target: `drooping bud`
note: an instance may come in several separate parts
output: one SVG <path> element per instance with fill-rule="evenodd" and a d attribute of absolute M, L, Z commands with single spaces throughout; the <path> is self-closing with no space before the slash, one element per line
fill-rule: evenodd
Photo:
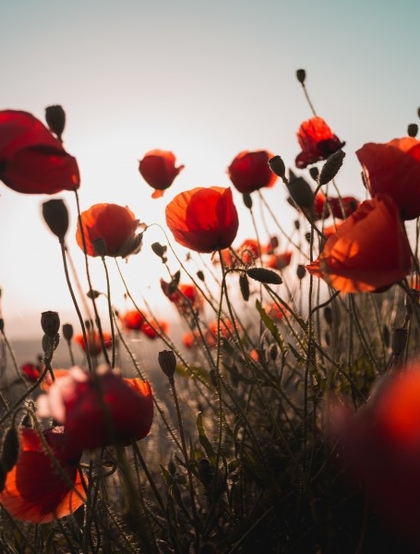
<path fill-rule="evenodd" d="M 322 168 L 319 177 L 319 184 L 324 185 L 328 183 L 335 177 L 342 165 L 345 155 L 345 151 L 339 150 L 334 153 L 330 155 Z"/>
<path fill-rule="evenodd" d="M 412 123 L 408 125 L 407 132 L 408 136 L 413 138 L 417 136 L 418 132 L 418 126 L 416 123 Z"/>
<path fill-rule="evenodd" d="M 269 159 L 268 163 L 270 168 L 273 173 L 283 179 L 284 179 L 285 175 L 286 169 L 283 159 L 278 155 L 275 156 Z"/>
<path fill-rule="evenodd" d="M 17 429 L 15 426 L 11 426 L 6 432 L 2 447 L 1 457 L 0 460 L 2 466 L 5 471 L 8 472 L 16 465 L 19 456 L 20 446 L 19 437 Z"/>
<path fill-rule="evenodd" d="M 42 209 L 43 217 L 49 228 L 59 239 L 60 243 L 63 242 L 69 226 L 69 219 L 67 207 L 62 199 L 53 199 L 42 203 Z"/>
<path fill-rule="evenodd" d="M 158 353 L 158 360 L 160 367 L 165 375 L 170 379 L 172 379 L 174 375 L 176 368 L 176 356 L 172 350 L 163 350 Z"/>
<path fill-rule="evenodd" d="M 166 256 L 167 246 L 165 245 L 161 245 L 159 242 L 155 242 L 151 244 L 151 248 L 154 253 L 164 261 L 166 261 Z"/>
<path fill-rule="evenodd" d="M 246 271 L 246 274 L 251 278 L 257 281 L 268 284 L 280 284 L 283 282 L 281 277 L 275 272 L 271 270 L 264 268 L 259 267 L 257 268 L 251 268 Z"/>
<path fill-rule="evenodd" d="M 57 136 L 58 140 L 62 141 L 62 135 L 65 127 L 65 123 L 66 119 L 65 112 L 61 105 L 54 105 L 48 106 L 45 110 L 45 115 L 46 121 L 50 130 Z"/>
<path fill-rule="evenodd" d="M 241 273 L 239 277 L 239 284 L 241 292 L 243 298 L 246 303 L 249 299 L 250 294 L 249 283 L 247 276 L 245 273 Z"/>
<path fill-rule="evenodd" d="M 303 85 L 306 79 L 306 71 L 303 69 L 298 69 L 296 72 L 296 76 L 298 81 Z"/>
<path fill-rule="evenodd" d="M 65 339 L 66 340 L 69 342 L 70 342 L 73 336 L 73 326 L 70 324 L 63 324 L 62 328 L 62 332 Z"/>
<path fill-rule="evenodd" d="M 86 293 L 86 294 L 88 298 L 92 299 L 90 300 L 95 300 L 99 297 L 101 293 L 98 291 L 91 289 Z"/>
<path fill-rule="evenodd" d="M 47 337 L 51 338 L 55 338 L 60 328 L 60 322 L 59 313 L 52 311 L 46 311 L 41 314 L 41 326 L 43 331 Z"/>

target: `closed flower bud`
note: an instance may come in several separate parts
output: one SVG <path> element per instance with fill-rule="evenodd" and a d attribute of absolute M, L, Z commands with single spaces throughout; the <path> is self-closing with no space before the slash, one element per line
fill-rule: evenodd
<path fill-rule="evenodd" d="M 68 342 L 71 341 L 71 340 L 73 336 L 73 326 L 70 324 L 63 324 L 62 328 L 62 332 L 64 337 Z"/>
<path fill-rule="evenodd" d="M 163 350 L 158 353 L 158 361 L 161 368 L 164 374 L 170 379 L 172 379 L 174 375 L 176 367 L 176 356 L 172 350 Z"/>
<path fill-rule="evenodd" d="M 416 123 L 412 123 L 408 125 L 407 132 L 408 136 L 413 138 L 417 136 L 418 132 L 418 126 Z"/>
<path fill-rule="evenodd" d="M 53 199 L 43 203 L 42 207 L 42 211 L 44 219 L 50 229 L 59 239 L 62 242 L 68 230 L 69 222 L 68 210 L 63 200 L 59 199 Z"/>
<path fill-rule="evenodd" d="M 105 240 L 101 238 L 99 238 L 91 242 L 92 243 L 93 249 L 96 256 L 104 257 L 107 253 L 107 246 Z"/>
<path fill-rule="evenodd" d="M 268 284 L 280 284 L 283 282 L 281 278 L 278 274 L 271 270 L 264 268 L 251 268 L 247 270 L 246 274 L 251 278 L 257 281 Z"/>
<path fill-rule="evenodd" d="M 289 179 L 287 186 L 289 193 L 293 201 L 298 208 L 303 209 L 311 210 L 313 206 L 314 198 L 314 194 L 310 186 L 305 179 L 295 176 L 291 171 Z"/>
<path fill-rule="evenodd" d="M 319 171 L 318 167 L 316 166 L 312 166 L 309 170 L 309 172 L 311 176 L 314 181 L 318 181 Z"/>
<path fill-rule="evenodd" d="M 60 141 L 62 141 L 62 136 L 65 126 L 66 117 L 64 109 L 59 105 L 55 105 L 49 106 L 45 109 L 45 115 L 46 121 L 50 130 L 55 134 Z"/>
<path fill-rule="evenodd" d="M 43 331 L 47 337 L 54 338 L 57 334 L 60 328 L 60 324 L 59 313 L 52 311 L 46 311 L 41 314 L 41 326 Z"/>
<path fill-rule="evenodd" d="M 306 71 L 303 69 L 298 69 L 296 72 L 296 76 L 299 83 L 304 84 L 306 77 Z"/>
<path fill-rule="evenodd" d="M 16 464 L 18 459 L 20 447 L 18 432 L 15 426 L 11 426 L 7 431 L 3 442 L 1 456 L 0 460 L 2 468 L 8 473 Z"/>
<path fill-rule="evenodd" d="M 151 246 L 153 252 L 159 257 L 163 260 L 165 258 L 166 250 L 167 252 L 167 247 L 166 245 L 162 245 L 158 242 L 154 242 Z"/>
<path fill-rule="evenodd" d="M 205 276 L 203 271 L 202 270 L 198 270 L 196 274 L 198 279 L 203 282 L 205 281 Z"/>
<path fill-rule="evenodd" d="M 297 267 L 296 274 L 299 280 L 301 280 L 305 277 L 306 273 L 306 270 L 304 265 L 300 264 Z"/>
<path fill-rule="evenodd" d="M 329 156 L 326 162 L 322 168 L 319 177 L 319 184 L 324 185 L 328 183 L 335 177 L 342 165 L 345 155 L 345 151 L 339 150 Z"/>
<path fill-rule="evenodd" d="M 248 301 L 249 299 L 250 294 L 249 283 L 247 276 L 245 273 L 241 273 L 239 277 L 239 283 L 242 296 L 244 300 L 244 301 Z"/>
<path fill-rule="evenodd" d="M 245 193 L 244 195 L 243 193 L 243 201 L 245 206 L 249 209 L 253 208 L 252 207 L 252 199 L 250 194 L 249 193 Z"/>
<path fill-rule="evenodd" d="M 275 156 L 269 159 L 268 163 L 270 168 L 272 172 L 278 176 L 283 179 L 285 176 L 286 169 L 285 166 L 283 159 L 278 155 Z"/>

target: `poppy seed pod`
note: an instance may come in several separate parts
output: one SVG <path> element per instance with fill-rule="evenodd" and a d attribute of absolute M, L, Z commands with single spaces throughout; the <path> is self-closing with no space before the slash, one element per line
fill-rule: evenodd
<path fill-rule="evenodd" d="M 59 313 L 52 311 L 46 311 L 41 314 L 41 325 L 42 329 L 46 335 L 50 338 L 55 338 L 60 328 L 60 324 Z"/>
<path fill-rule="evenodd" d="M 172 379 L 174 375 L 176 367 L 176 356 L 172 350 L 163 350 L 158 353 L 158 360 L 160 367 L 165 375 L 170 379 Z"/>
<path fill-rule="evenodd" d="M 73 336 L 73 326 L 70 324 L 63 324 L 62 328 L 62 332 L 64 337 L 66 341 L 71 341 L 71 340 Z"/>
<path fill-rule="evenodd" d="M 306 79 L 306 71 L 303 69 L 298 69 L 296 72 L 296 76 L 299 83 L 304 84 L 304 83 Z"/>
<path fill-rule="evenodd" d="M 55 134 L 60 141 L 62 141 L 62 135 L 65 127 L 65 123 L 66 119 L 65 112 L 61 105 L 54 105 L 48 106 L 45 110 L 45 115 L 46 121 L 50 130 Z"/>
<path fill-rule="evenodd" d="M 416 137 L 418 133 L 418 126 L 416 123 L 412 123 L 410 124 L 409 124 L 407 129 L 407 133 L 409 137 Z"/>
<path fill-rule="evenodd" d="M 42 211 L 44 219 L 50 229 L 59 239 L 60 243 L 63 242 L 69 226 L 69 217 L 67 208 L 63 200 L 59 199 L 52 199 L 42 204 Z"/>
<path fill-rule="evenodd" d="M 275 156 L 269 159 L 268 163 L 271 170 L 274 173 L 279 177 L 283 179 L 284 179 L 286 170 L 284 162 L 282 158 L 278 155 Z"/>

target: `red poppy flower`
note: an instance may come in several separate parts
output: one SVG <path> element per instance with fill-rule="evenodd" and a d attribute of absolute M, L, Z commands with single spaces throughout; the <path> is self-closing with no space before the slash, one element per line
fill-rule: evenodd
<path fill-rule="evenodd" d="M 29 194 L 53 194 L 65 190 L 78 190 L 80 183 L 80 177 L 76 159 L 65 151 L 60 141 L 37 119 L 32 115 L 24 111 L 6 110 L 0 112 L 0 179 L 9 187 L 18 192 Z"/>
<path fill-rule="evenodd" d="M 38 380 L 40 376 L 40 368 L 39 366 L 29 362 L 27 363 L 22 365 L 21 367 L 21 371 L 24 376 L 25 377 L 31 381 L 35 381 L 34 382 Z"/>
<path fill-rule="evenodd" d="M 264 267 L 273 269 L 277 270 L 281 270 L 288 266 L 290 263 L 292 255 L 292 251 L 287 251 L 277 254 L 272 254 L 268 256 L 264 257 L 263 263 Z"/>
<path fill-rule="evenodd" d="M 176 158 L 172 152 L 155 149 L 146 153 L 142 160 L 139 163 L 139 172 L 147 183 L 155 190 L 151 197 L 157 198 L 162 196 L 165 189 L 169 188 L 178 174 L 185 166 L 183 165 L 175 167 Z"/>
<path fill-rule="evenodd" d="M 80 447 L 70 451 L 66 439 L 66 430 L 61 427 L 57 427 L 44 431 L 42 440 L 38 433 L 35 429 L 21 427 L 19 431 L 20 439 L 20 451 L 17 463 L 7 474 L 4 489 L 0 495 L 0 502 L 13 518 L 33 523 L 44 523 L 69 515 L 82 505 L 86 497 L 81 477 L 77 468 L 82 452 Z M 43 440 L 49 446 L 49 453 L 44 446 Z"/>
<path fill-rule="evenodd" d="M 99 333 L 96 331 L 88 331 L 87 334 L 89 349 L 89 353 L 94 356 L 98 355 L 102 350 L 102 344 Z M 112 338 L 111 334 L 106 332 L 102 332 L 104 344 L 107 349 L 112 348 Z M 80 345 L 86 353 L 86 346 L 83 334 L 78 334 L 74 336 L 74 341 Z"/>
<path fill-rule="evenodd" d="M 149 319 L 144 322 L 141 328 L 141 332 L 146 335 L 150 339 L 156 339 L 159 333 L 167 334 L 169 327 L 168 322 L 161 320 L 158 321 L 153 319 Z"/>
<path fill-rule="evenodd" d="M 379 193 L 385 193 L 391 196 L 397 205 L 403 218 L 407 220 L 414 219 L 420 216 L 420 141 L 411 137 L 396 139 L 384 144 L 368 143 L 355 152 L 363 169 L 364 181 L 372 197 Z"/>
<path fill-rule="evenodd" d="M 345 464 L 350 477 L 364 486 L 370 501 L 389 525 L 420 546 L 420 528 L 418 524 L 420 517 L 420 368 L 418 362 L 412 362 L 409 366 L 382 379 L 376 386 L 366 405 L 355 414 L 347 405 L 334 400 L 327 401 L 325 417 L 326 430 L 335 443 L 339 441 L 341 463 Z"/>
<path fill-rule="evenodd" d="M 272 187 L 277 179 L 277 175 L 272 172 L 268 164 L 269 159 L 273 157 L 271 153 L 265 150 L 251 152 L 247 151 L 243 151 L 236 156 L 228 168 L 227 172 L 230 179 L 237 190 L 241 193 L 250 193 L 265 187 Z"/>
<path fill-rule="evenodd" d="M 230 246 L 236 236 L 239 224 L 238 215 L 232 197 L 231 188 L 211 187 L 209 188 L 195 188 L 177 195 L 166 207 L 166 222 L 173 234 L 176 241 L 186 247 L 201 253 L 210 253 Z"/>
<path fill-rule="evenodd" d="M 337 232 L 328 238 L 322 251 L 317 260 L 306 266 L 309 272 L 323 279 L 332 287 L 343 292 L 368 292 L 389 287 L 402 279 L 410 272 L 411 264 L 410 246 L 396 206 L 392 199 L 386 195 L 379 195 L 373 199 L 366 201 L 338 227 Z"/>
<path fill-rule="evenodd" d="M 72 367 L 66 376 L 56 379 L 45 394 L 38 397 L 38 414 L 42 417 L 52 417 L 61 424 L 65 425 L 68 449 L 92 449 L 109 445 L 118 442 L 126 443 L 127 441 L 142 439 L 149 433 L 153 418 L 153 398 L 150 384 L 139 379 L 125 379 L 109 370 L 95 375 L 86 372 L 78 367 Z"/>
<path fill-rule="evenodd" d="M 142 314 L 137 310 L 130 310 L 121 316 L 122 326 L 127 330 L 139 331 L 144 323 L 144 318 Z"/>
<path fill-rule="evenodd" d="M 345 142 L 340 141 L 338 137 L 334 135 L 324 119 L 316 116 L 302 123 L 297 134 L 298 141 L 302 151 L 296 158 L 295 163 L 297 168 L 302 169 L 321 160 L 325 160 L 331 155 L 341 149 L 345 144 Z"/>
<path fill-rule="evenodd" d="M 329 207 L 326 196 L 322 192 L 318 192 L 315 196 L 313 204 L 313 215 L 315 219 L 323 219 L 327 218 L 330 214 Z"/>
<path fill-rule="evenodd" d="M 160 281 L 162 291 L 169 300 L 175 304 L 180 313 L 185 314 L 191 313 L 191 310 L 200 311 L 203 305 L 203 299 L 196 286 L 192 284 L 178 284 L 175 290 L 172 290 L 171 283 L 165 282 L 162 278 Z"/>
<path fill-rule="evenodd" d="M 345 196 L 340 198 L 330 197 L 327 198 L 328 202 L 332 215 L 336 218 L 341 219 L 345 219 L 355 211 L 358 207 L 360 203 L 355 197 L 349 196 Z"/>
<path fill-rule="evenodd" d="M 104 255 L 114 257 L 126 257 L 131 254 L 139 252 L 141 247 L 142 235 L 136 232 L 140 226 L 139 222 L 129 208 L 120 206 L 116 204 L 101 203 L 91 206 L 91 208 L 81 214 L 77 227 L 76 236 L 76 240 L 80 248 L 85 252 L 80 223 L 80 218 L 83 226 L 87 255 L 92 256 Z"/>

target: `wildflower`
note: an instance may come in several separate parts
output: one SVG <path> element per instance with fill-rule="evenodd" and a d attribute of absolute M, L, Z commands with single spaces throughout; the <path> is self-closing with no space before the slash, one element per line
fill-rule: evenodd
<path fill-rule="evenodd" d="M 263 263 L 264 267 L 272 269 L 281 271 L 290 264 L 291 259 L 292 255 L 292 251 L 287 251 L 277 254 L 272 254 L 264 257 Z"/>
<path fill-rule="evenodd" d="M 420 529 L 418 525 L 420 514 L 420 366 L 418 361 L 380 380 L 367 403 L 355 414 L 347 404 L 331 399 L 327 402 L 325 416 L 326 432 L 335 442 L 338 438 L 341 462 L 345 467 L 351 479 L 364 486 L 370 501 L 388 524 L 419 545 L 420 541 Z"/>
<path fill-rule="evenodd" d="M 402 279 L 409 273 L 411 266 L 410 248 L 406 233 L 399 216 L 398 209 L 392 199 L 386 195 L 377 195 L 374 199 L 363 202 L 355 212 L 349 216 L 327 240 L 323 250 L 317 259 L 306 267 L 310 273 L 325 280 L 332 287 L 343 292 L 364 292 L 384 290 Z"/>
<path fill-rule="evenodd" d="M 322 192 L 318 192 L 314 197 L 312 214 L 315 219 L 323 219 L 327 218 L 330 214 L 329 207 L 326 196 Z"/>
<path fill-rule="evenodd" d="M 123 326 L 126 330 L 139 331 L 144 323 L 144 316 L 137 310 L 130 310 L 126 312 L 121 316 L 121 321 Z"/>
<path fill-rule="evenodd" d="M 277 175 L 271 170 L 268 162 L 274 156 L 266 150 L 261 150 L 252 152 L 248 151 L 243 151 L 236 156 L 228 168 L 227 172 L 230 179 L 236 189 L 243 194 L 249 194 L 264 187 L 272 187 L 275 183 L 277 179 Z"/>
<path fill-rule="evenodd" d="M 161 279 L 160 282 L 161 288 L 166 297 L 175 304 L 178 310 L 182 314 L 186 314 L 191 313 L 191 310 L 200 311 L 203 306 L 203 299 L 196 286 L 192 284 L 179 284 L 172 290 L 171 284 Z"/>
<path fill-rule="evenodd" d="M 302 123 L 297 134 L 298 141 L 302 151 L 296 158 L 295 163 L 297 168 L 302 169 L 321 160 L 326 160 L 329 156 L 342 148 L 345 144 L 345 142 L 340 141 L 338 137 L 334 135 L 324 119 L 316 116 Z"/>
<path fill-rule="evenodd" d="M 102 345 L 101 338 L 97 331 L 87 330 L 88 349 L 90 354 L 95 356 L 101 353 L 102 349 Z M 110 333 L 106 332 L 102 332 L 103 339 L 105 348 L 108 349 L 112 347 L 112 337 Z M 74 337 L 74 341 L 81 346 L 84 351 L 87 351 L 85 340 L 83 334 L 76 334 Z"/>
<path fill-rule="evenodd" d="M 67 153 L 58 139 L 36 118 L 32 114 L 22 111 L 6 110 L 0 112 L 0 178 L 7 186 L 16 191 L 27 194 L 53 194 L 66 190 L 78 190 L 80 183 L 79 169 L 75 158 Z"/>
<path fill-rule="evenodd" d="M 164 334 L 168 332 L 169 326 L 167 322 L 163 320 L 146 319 L 147 321 L 145 320 L 141 328 L 141 332 L 146 335 L 150 339 L 156 339 L 160 334 Z"/>
<path fill-rule="evenodd" d="M 355 197 L 349 196 L 345 196 L 340 198 L 330 197 L 327 198 L 330 209 L 333 217 L 341 219 L 345 219 L 355 211 L 356 211 L 360 203 Z"/>
<path fill-rule="evenodd" d="M 232 192 L 230 188 L 213 187 L 207 188 L 199 187 L 179 194 L 166 206 L 166 222 L 173 234 L 176 241 L 180 244 L 195 251 L 203 253 L 210 253 L 230 246 L 236 236 L 239 224 L 238 215 L 232 197 Z"/>
<path fill-rule="evenodd" d="M 13 518 L 23 521 L 34 523 L 44 523 L 69 515 L 79 508 L 85 500 L 85 494 L 82 480 L 77 468 L 82 452 L 81 447 L 70 448 L 67 442 L 67 431 L 62 427 L 56 427 L 43 431 L 41 438 L 37 431 L 31 428 L 21 427 L 19 431 L 20 443 L 20 453 L 16 464 L 7 474 L 4 488 L 0 495 L 0 502 Z"/>
<path fill-rule="evenodd" d="M 379 193 L 385 193 L 391 196 L 399 208 L 402 218 L 406 220 L 416 219 L 420 214 L 420 141 L 412 137 L 398 138 L 384 144 L 368 143 L 355 152 L 363 168 L 364 181 L 372 197 Z"/>
<path fill-rule="evenodd" d="M 163 196 L 163 191 L 171 186 L 175 178 L 185 166 L 183 165 L 175 167 L 176 158 L 172 152 L 157 149 L 147 152 L 143 158 L 139 163 L 139 171 L 143 178 L 155 190 L 151 198 L 158 198 Z"/>
<path fill-rule="evenodd" d="M 143 438 L 149 433 L 153 418 L 153 399 L 150 384 L 139 379 L 126 379 L 108 369 L 101 370 L 94 375 L 83 370 L 79 367 L 73 367 L 68 371 L 67 375 L 56 379 L 47 392 L 38 398 L 38 416 L 43 417 L 53 417 L 56 421 L 65 426 L 68 448 L 92 449 L 109 445 L 118 442 L 126 443 L 131 440 L 138 440 Z"/>
<path fill-rule="evenodd" d="M 40 376 L 40 366 L 34 364 L 30 362 L 23 364 L 20 369 L 21 373 L 29 380 L 34 382 L 38 380 Z"/>
<path fill-rule="evenodd" d="M 98 255 L 97 249 L 94 244 L 101 241 L 106 249 L 103 255 L 114 257 L 126 257 L 131 254 L 134 254 L 140 251 L 141 245 L 142 235 L 137 233 L 140 223 L 128 207 L 123 207 L 116 204 L 100 203 L 92 206 L 86 211 L 82 212 L 77 226 L 76 237 L 77 244 L 88 255 L 94 257 Z M 81 221 L 83 226 L 84 240 L 81 230 Z M 86 245 L 86 250 L 84 247 L 84 241 Z"/>

